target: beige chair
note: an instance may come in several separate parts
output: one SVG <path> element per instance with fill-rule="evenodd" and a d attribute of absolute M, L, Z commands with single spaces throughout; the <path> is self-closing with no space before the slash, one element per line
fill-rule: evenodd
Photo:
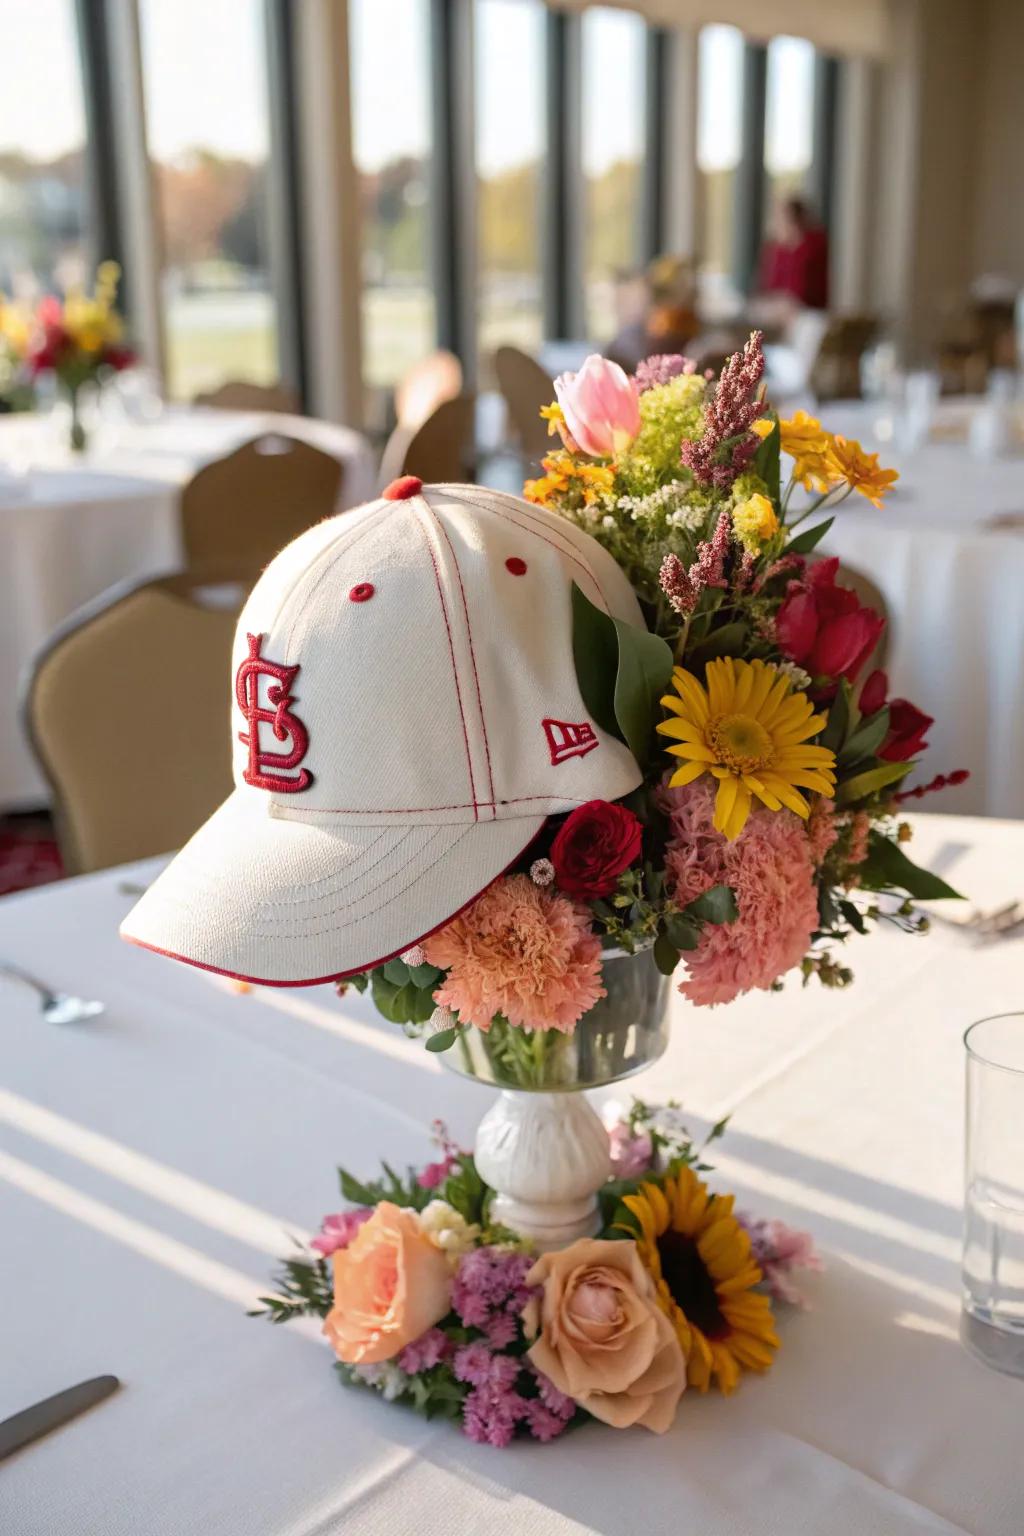
<path fill-rule="evenodd" d="M 206 580 L 254 579 L 280 549 L 306 529 L 336 511 L 342 482 L 342 467 L 336 459 L 307 443 L 274 434 L 244 444 L 225 458 L 204 466 L 187 485 L 182 496 L 181 519 L 186 568 L 194 577 Z"/>
<path fill-rule="evenodd" d="M 196 394 L 193 404 L 227 410 L 297 414 L 301 413 L 301 403 L 296 392 L 284 385 L 262 385 L 240 380 L 226 382 L 213 391 Z"/>
<path fill-rule="evenodd" d="M 552 446 L 547 423 L 540 415 L 541 408 L 551 403 L 554 393 L 552 380 L 546 371 L 532 356 L 516 347 L 505 345 L 497 348 L 494 355 L 494 367 L 500 391 L 505 401 L 512 435 L 526 464 L 539 467 L 540 461 Z"/>
<path fill-rule="evenodd" d="M 232 789 L 229 686 L 232 640 L 242 593 L 228 606 L 204 606 L 205 594 L 180 577 L 115 590 L 72 617 L 35 661 L 22 709 L 30 743 L 53 792 L 57 830 L 64 867 L 73 875 L 179 848 Z"/>
<path fill-rule="evenodd" d="M 443 403 L 457 398 L 463 393 L 463 370 L 458 358 L 452 353 L 443 349 L 438 349 L 411 367 L 395 389 L 395 419 L 398 426 L 414 431 L 425 423 Z"/>
<path fill-rule="evenodd" d="M 472 467 L 475 421 L 475 396 L 464 395 L 442 402 L 419 428 L 396 427 L 387 442 L 382 458 L 380 477 L 381 488 L 402 475 L 416 475 L 425 483 L 463 482 L 470 475 Z"/>

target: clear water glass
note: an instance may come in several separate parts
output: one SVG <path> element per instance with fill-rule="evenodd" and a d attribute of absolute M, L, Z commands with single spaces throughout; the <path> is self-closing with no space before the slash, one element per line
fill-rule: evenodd
<path fill-rule="evenodd" d="M 966 1030 L 966 1143 L 962 1337 L 966 1346 L 987 1364 L 1008 1373 L 1024 1377 L 1024 1012 L 985 1018 Z"/>

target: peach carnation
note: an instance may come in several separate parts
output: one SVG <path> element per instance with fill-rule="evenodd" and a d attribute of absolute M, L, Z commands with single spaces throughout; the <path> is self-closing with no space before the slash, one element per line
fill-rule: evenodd
<path fill-rule="evenodd" d="M 730 885 L 736 894 L 738 917 L 732 924 L 706 925 L 697 948 L 684 956 L 688 974 L 678 990 L 698 1006 L 727 1002 L 751 988 L 767 989 L 804 957 L 819 919 L 810 845 L 801 821 L 786 809 L 776 812 L 755 805 L 741 834 L 731 842 L 713 828 L 715 782 L 704 777 L 682 788 L 664 790 L 663 804 L 670 818 L 671 836 L 665 856 L 669 885 L 679 903 L 686 904 L 718 882 Z"/>
<path fill-rule="evenodd" d="M 570 1033 L 580 1018 L 606 993 L 601 985 L 601 947 L 584 910 L 553 891 L 537 886 L 526 875 L 513 875 L 494 882 L 470 907 L 422 943 L 427 962 L 450 973 L 433 995 L 437 1003 L 457 1011 L 460 1021 L 487 1030 L 497 1014 L 525 1029 L 555 1029 Z"/>
<path fill-rule="evenodd" d="M 811 857 L 815 866 L 820 866 L 828 852 L 838 839 L 839 833 L 835 817 L 836 806 L 834 801 L 822 796 L 813 802 L 810 814 L 805 825 L 805 830 L 810 848 Z"/>

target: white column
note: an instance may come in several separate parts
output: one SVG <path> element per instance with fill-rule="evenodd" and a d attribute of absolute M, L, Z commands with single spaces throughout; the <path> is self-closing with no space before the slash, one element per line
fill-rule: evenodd
<path fill-rule="evenodd" d="M 698 59 L 696 29 L 673 28 L 670 35 L 666 133 L 665 242 L 668 252 L 696 259 L 700 246 L 697 147 Z"/>
<path fill-rule="evenodd" d="M 326 418 L 359 426 L 363 416 L 360 239 L 358 181 L 353 157 L 349 65 L 348 10 L 346 0 L 304 0 L 295 10 L 302 204 L 305 215 L 305 245 L 304 260 L 306 340 L 313 411 Z"/>
<path fill-rule="evenodd" d="M 844 59 L 840 66 L 836 144 L 836 179 L 833 208 L 832 255 L 832 290 L 834 307 L 843 312 L 862 311 L 869 306 L 870 253 L 874 235 L 873 223 L 876 200 L 876 131 L 878 110 L 876 68 L 872 60 L 865 58 Z"/>
<path fill-rule="evenodd" d="M 127 297 L 132 319 L 132 342 L 141 357 L 163 384 L 165 375 L 165 340 L 160 288 L 163 261 L 161 224 L 146 135 L 142 63 L 137 0 L 120 0 L 108 9 L 108 41 L 111 77 L 117 86 L 110 104 L 122 201 Z"/>

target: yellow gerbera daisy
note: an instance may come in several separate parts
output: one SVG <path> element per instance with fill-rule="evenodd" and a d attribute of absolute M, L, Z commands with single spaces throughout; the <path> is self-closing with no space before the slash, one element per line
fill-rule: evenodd
<path fill-rule="evenodd" d="M 686 760 L 670 777 L 670 786 L 686 785 L 708 771 L 719 781 L 714 814 L 714 827 L 732 841 L 745 826 L 754 794 L 773 812 L 785 806 L 806 820 L 811 810 L 799 787 L 830 795 L 835 787 L 834 752 L 808 742 L 825 727 L 825 716 L 815 715 L 809 699 L 777 668 L 764 662 L 724 658 L 711 661 L 706 668 L 707 688 L 690 672 L 677 667 L 672 674 L 677 696 L 667 695 L 660 700 L 673 717 L 658 723 L 657 731 L 676 740 L 667 751 Z"/>
<path fill-rule="evenodd" d="M 858 441 L 836 436 L 832 439 L 829 456 L 835 466 L 836 478 L 845 480 L 852 489 L 864 496 L 877 508 L 881 508 L 884 495 L 899 477 L 897 470 L 880 468 L 877 454 L 865 453 Z"/>
<path fill-rule="evenodd" d="M 704 1393 L 714 1377 L 726 1395 L 735 1390 L 742 1369 L 762 1372 L 769 1368 L 779 1345 L 769 1298 L 753 1289 L 763 1276 L 752 1256 L 749 1236 L 733 1214 L 734 1196 L 712 1196 L 688 1166 L 656 1184 L 644 1182 L 636 1193 L 622 1198 L 638 1226 L 637 1253 L 654 1280 L 659 1305 L 673 1323 L 687 1364 L 687 1383 Z M 619 1228 L 634 1235 L 632 1227 L 620 1222 Z"/>

